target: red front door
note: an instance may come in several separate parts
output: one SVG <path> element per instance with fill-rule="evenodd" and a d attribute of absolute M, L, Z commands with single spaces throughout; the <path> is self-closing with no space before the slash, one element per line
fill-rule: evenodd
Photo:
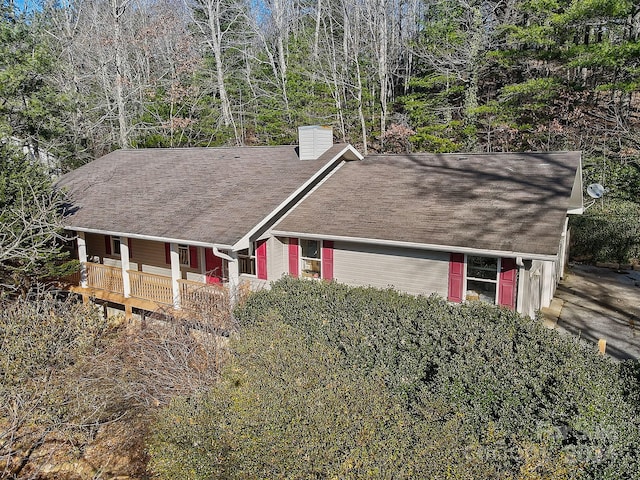
<path fill-rule="evenodd" d="M 223 279 L 223 267 L 222 258 L 215 256 L 210 248 L 205 248 L 205 259 L 206 279 L 207 283 L 212 284 L 217 284 L 222 283 Z"/>

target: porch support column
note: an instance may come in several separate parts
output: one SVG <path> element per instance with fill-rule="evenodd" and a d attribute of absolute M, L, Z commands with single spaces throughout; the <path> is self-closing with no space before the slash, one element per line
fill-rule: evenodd
<path fill-rule="evenodd" d="M 558 268 L 559 268 L 558 277 L 558 281 L 564 278 L 564 273 L 567 262 L 569 244 L 568 231 L 568 217 L 566 217 L 565 220 L 563 231 L 561 238 L 560 249 L 560 256 Z"/>
<path fill-rule="evenodd" d="M 198 252 L 199 268 L 201 273 L 202 271 L 201 282 L 206 284 L 207 282 L 206 263 L 206 254 L 207 248 L 203 247 L 198 247 Z"/>
<path fill-rule="evenodd" d="M 528 315 L 528 312 L 524 312 L 524 306 L 525 284 L 525 279 L 524 275 L 528 273 L 525 266 L 522 261 L 522 265 L 518 265 L 518 275 L 517 290 L 516 311 L 522 314 L 523 312 Z M 528 291 L 527 294 L 531 294 Z"/>
<path fill-rule="evenodd" d="M 177 243 L 171 243 L 170 246 L 171 274 L 172 282 L 173 304 L 175 309 L 180 309 L 180 293 L 179 284 L 178 280 L 181 279 L 180 261 L 179 252 L 179 247 Z"/>
<path fill-rule="evenodd" d="M 129 298 L 131 295 L 131 286 L 130 279 L 128 271 L 130 270 L 130 254 L 129 249 L 128 238 L 124 237 L 120 237 L 120 247 L 121 265 L 123 284 L 123 293 L 125 298 Z"/>
<path fill-rule="evenodd" d="M 232 307 L 236 306 L 237 300 L 238 291 L 239 283 L 239 263 L 238 259 L 237 252 L 233 251 L 229 251 L 228 255 L 233 259 L 228 262 L 229 290 L 229 299 Z"/>
<path fill-rule="evenodd" d="M 228 269 L 229 281 L 230 287 L 235 288 L 239 285 L 239 264 L 237 254 L 235 251 L 231 251 L 227 254 L 234 260 L 229 262 L 228 263 Z"/>
<path fill-rule="evenodd" d="M 83 288 L 87 288 L 88 284 L 87 279 L 87 252 L 85 234 L 84 232 L 77 232 L 77 239 L 78 257 L 80 264 L 80 286 Z"/>

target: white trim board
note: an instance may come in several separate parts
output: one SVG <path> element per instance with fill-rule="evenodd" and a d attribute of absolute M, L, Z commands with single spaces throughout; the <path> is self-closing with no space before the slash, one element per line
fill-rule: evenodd
<path fill-rule="evenodd" d="M 270 222 L 281 213 L 285 214 L 296 206 L 292 205 L 287 211 L 286 207 L 296 200 L 306 189 L 323 176 L 327 177 L 333 174 L 345 161 L 361 160 L 364 158 L 355 148 L 348 144 L 337 154 L 313 175 L 266 216 L 239 240 L 233 246 L 233 250 L 236 251 L 249 248 L 251 237 Z M 341 164 L 335 165 L 344 157 Z M 300 198 L 296 204 L 300 202 Z"/>
<path fill-rule="evenodd" d="M 74 226 L 70 225 L 64 227 L 66 230 L 104 235 L 117 236 L 129 238 L 153 241 L 169 243 L 184 244 L 194 246 L 198 246 L 211 248 L 215 247 L 219 249 L 228 250 L 232 249 L 231 245 L 213 243 L 172 238 L 156 236 L 130 233 L 105 230 Z"/>
<path fill-rule="evenodd" d="M 449 252 L 471 254 L 498 257 L 505 257 L 514 258 L 521 257 L 525 259 L 551 261 L 555 261 L 558 255 L 551 255 L 527 253 L 523 252 L 482 249 L 449 245 L 426 244 L 410 242 L 367 238 L 330 235 L 325 235 L 286 231 L 272 230 L 271 234 L 276 236 L 340 241 L 384 246 L 388 246 L 445 252 Z"/>

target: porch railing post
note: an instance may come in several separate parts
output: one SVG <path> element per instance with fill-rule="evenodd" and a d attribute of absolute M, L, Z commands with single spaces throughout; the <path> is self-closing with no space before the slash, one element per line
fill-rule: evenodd
<path fill-rule="evenodd" d="M 229 262 L 228 263 L 229 289 L 229 300 L 232 307 L 236 305 L 236 298 L 240 281 L 239 261 L 238 260 L 237 252 L 233 251 L 229 251 L 229 256 L 234 260 Z"/>
<path fill-rule="evenodd" d="M 85 236 L 84 232 L 77 232 L 77 237 L 78 257 L 80 264 L 80 286 L 83 288 L 87 288 L 88 284 L 87 279 L 87 252 Z"/>
<path fill-rule="evenodd" d="M 125 298 L 129 298 L 131 295 L 131 284 L 129 275 L 128 271 L 130 270 L 130 261 L 129 257 L 130 255 L 128 242 L 128 238 L 124 237 L 120 237 L 120 248 L 121 264 L 123 287 L 123 294 Z"/>
<path fill-rule="evenodd" d="M 180 261 L 179 252 L 179 246 L 175 243 L 171 243 L 170 246 L 171 275 L 172 281 L 173 305 L 175 309 L 180 309 L 180 286 L 178 280 L 181 279 Z"/>

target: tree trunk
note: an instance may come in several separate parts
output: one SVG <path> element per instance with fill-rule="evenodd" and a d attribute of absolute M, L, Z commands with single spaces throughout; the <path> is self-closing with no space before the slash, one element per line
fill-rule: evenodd
<path fill-rule="evenodd" d="M 220 18 L 221 12 L 221 4 L 220 0 L 206 0 L 207 18 L 209 30 L 208 43 L 213 53 L 215 62 L 217 87 L 221 105 L 221 113 L 223 124 L 227 127 L 231 126 L 233 130 L 236 144 L 239 144 L 239 140 L 238 133 L 232 112 L 231 106 L 227 92 L 225 83 L 223 63 L 222 41 L 224 33 L 221 28 Z"/>
<path fill-rule="evenodd" d="M 115 87 L 115 97 L 117 109 L 118 125 L 118 143 L 121 148 L 127 148 L 129 145 L 127 119 L 125 101 L 125 96 L 123 88 L 124 78 L 124 65 L 122 47 L 121 18 L 125 11 L 128 2 L 119 3 L 118 0 L 111 0 L 111 4 L 113 20 L 113 40 L 116 70 Z"/>

